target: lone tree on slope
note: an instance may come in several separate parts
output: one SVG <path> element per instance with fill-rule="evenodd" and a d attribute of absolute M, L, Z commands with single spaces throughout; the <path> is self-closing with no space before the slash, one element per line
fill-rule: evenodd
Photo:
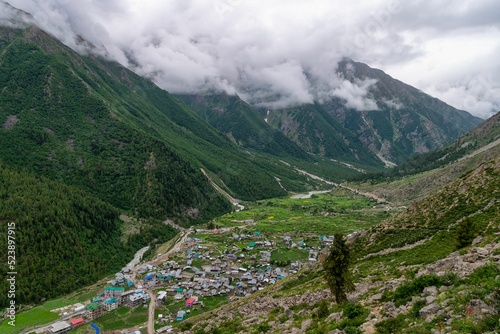
<path fill-rule="evenodd" d="M 341 304 L 347 301 L 347 293 L 354 291 L 354 286 L 349 269 L 351 259 L 350 256 L 350 250 L 343 235 L 337 232 L 334 236 L 333 243 L 325 260 L 323 265 L 324 273 L 327 283 L 332 293 L 335 297 L 337 303 Z"/>

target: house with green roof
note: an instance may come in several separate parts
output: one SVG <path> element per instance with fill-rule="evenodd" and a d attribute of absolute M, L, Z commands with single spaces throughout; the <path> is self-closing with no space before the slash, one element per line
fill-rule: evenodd
<path fill-rule="evenodd" d="M 103 302 L 104 307 L 107 311 L 111 311 L 118 308 L 118 300 L 115 298 L 106 298 Z"/>
<path fill-rule="evenodd" d="M 96 302 L 93 302 L 85 306 L 84 317 L 88 319 L 89 320 L 93 320 L 100 317 L 103 313 L 103 309 L 100 304 Z"/>
<path fill-rule="evenodd" d="M 104 294 L 110 297 L 119 298 L 125 292 L 125 288 L 123 287 L 106 286 L 104 289 Z"/>

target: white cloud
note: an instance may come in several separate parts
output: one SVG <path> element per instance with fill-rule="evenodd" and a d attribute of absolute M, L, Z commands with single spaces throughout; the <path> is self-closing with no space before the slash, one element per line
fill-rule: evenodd
<path fill-rule="evenodd" d="M 162 87 L 173 92 L 196 92 L 217 89 L 238 94 L 253 103 L 264 103 L 271 107 L 307 102 L 333 94 L 344 96 L 352 106 L 363 109 L 373 107 L 366 93 L 369 86 L 339 80 L 334 72 L 338 61 L 343 55 L 382 69 L 397 78 L 438 97 L 455 106 L 485 117 L 498 109 L 499 101 L 496 80 L 500 71 L 500 58 L 494 56 L 500 48 L 500 2 L 492 0 L 473 1 L 465 0 L 451 7 L 448 1 L 359 0 L 355 2 L 344 0 L 276 0 L 272 1 L 256 0 L 146 0 L 10 0 L 12 5 L 32 13 L 36 21 L 69 46 L 78 49 L 75 39 L 76 33 L 96 45 L 102 45 L 111 56 L 140 74 L 150 77 Z M 486 90 L 477 90 L 473 81 L 475 77 L 487 77 L 491 73 L 493 78 Z"/>
<path fill-rule="evenodd" d="M 377 104 L 374 100 L 369 98 L 368 94 L 369 88 L 375 84 L 377 80 L 370 79 L 360 81 L 362 80 L 356 80 L 353 82 L 346 80 L 341 81 L 339 86 L 335 88 L 331 91 L 331 95 L 337 97 L 341 98 L 345 100 L 348 107 L 361 111 L 370 110 L 378 110 Z"/>

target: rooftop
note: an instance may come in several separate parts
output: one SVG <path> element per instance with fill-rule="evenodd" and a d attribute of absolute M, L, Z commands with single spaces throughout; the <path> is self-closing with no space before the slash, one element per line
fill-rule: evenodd
<path fill-rule="evenodd" d="M 94 302 L 91 303 L 85 306 L 85 310 L 86 309 L 90 311 L 94 311 L 96 309 L 100 307 L 98 303 Z"/>
<path fill-rule="evenodd" d="M 65 321 L 60 321 L 55 323 L 50 327 L 53 332 L 55 332 L 67 329 L 71 327 L 69 323 Z"/>

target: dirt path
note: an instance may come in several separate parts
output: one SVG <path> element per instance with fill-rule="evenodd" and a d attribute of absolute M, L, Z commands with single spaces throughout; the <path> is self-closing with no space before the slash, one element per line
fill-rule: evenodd
<path fill-rule="evenodd" d="M 500 144 L 500 139 L 497 139 L 497 140 L 473 152 L 458 159 L 457 161 L 461 161 L 475 156 L 476 155 L 486 151 Z"/>
<path fill-rule="evenodd" d="M 154 324 L 154 313 L 156 304 L 155 297 L 154 293 L 152 291 L 148 291 L 148 294 L 150 298 L 150 301 L 148 313 L 148 323 L 147 327 L 148 329 L 148 334 L 153 334 L 155 333 Z"/>
<path fill-rule="evenodd" d="M 237 212 L 243 210 L 244 206 L 240 204 L 240 200 L 237 199 L 233 197 L 214 182 L 211 178 L 206 172 L 203 168 L 200 168 L 201 171 L 209 181 L 212 186 L 220 193 L 228 199 L 233 205 L 238 207 Z"/>
<path fill-rule="evenodd" d="M 180 251 L 181 250 L 181 246 L 185 243 L 191 231 L 189 230 L 184 230 L 180 232 L 181 234 L 180 238 L 176 242 L 172 248 L 158 258 L 155 259 L 150 262 L 150 264 L 155 265 L 157 265 L 166 261 L 172 254 Z"/>
<path fill-rule="evenodd" d="M 429 238 L 423 239 L 412 244 L 410 244 L 397 248 L 387 248 L 381 251 L 373 253 L 368 254 L 365 256 L 359 259 L 359 261 L 361 261 L 371 257 L 382 255 L 386 255 L 392 253 L 400 251 L 412 249 L 425 243 L 431 239 L 433 237 Z"/>
<path fill-rule="evenodd" d="M 344 189 L 348 190 L 357 194 L 363 195 L 363 196 L 374 199 L 379 203 L 386 202 L 388 201 L 384 198 L 380 197 L 373 193 L 367 192 L 362 192 L 356 189 L 340 184 L 338 186 Z"/>

